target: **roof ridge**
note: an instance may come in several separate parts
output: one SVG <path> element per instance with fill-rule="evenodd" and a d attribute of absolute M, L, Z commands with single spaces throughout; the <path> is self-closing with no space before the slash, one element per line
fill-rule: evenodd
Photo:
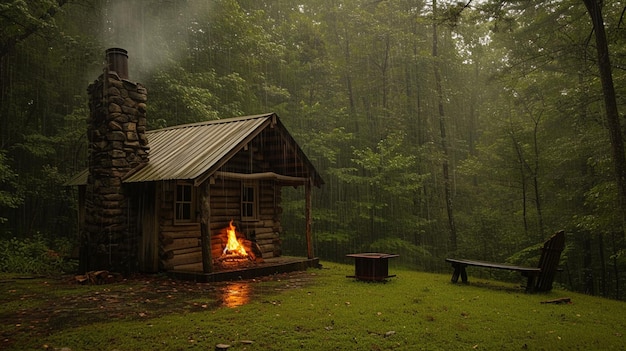
<path fill-rule="evenodd" d="M 269 112 L 269 113 L 253 115 L 242 116 L 236 117 L 232 117 L 221 119 L 203 121 L 191 123 L 172 126 L 147 131 L 146 133 L 150 133 L 187 128 L 216 124 L 229 123 L 236 122 L 253 119 L 262 118 L 267 118 L 271 117 L 276 114 L 273 112 Z"/>

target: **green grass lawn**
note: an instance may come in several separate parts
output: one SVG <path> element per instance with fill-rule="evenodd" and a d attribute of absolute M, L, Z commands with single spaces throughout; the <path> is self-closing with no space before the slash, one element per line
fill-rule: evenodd
<path fill-rule="evenodd" d="M 398 275 L 384 283 L 361 282 L 344 277 L 353 273 L 353 266 L 322 262 L 325 268 L 249 281 L 244 284 L 226 283 L 201 284 L 173 281 L 162 276 L 140 277 L 113 284 L 86 286 L 69 283 L 67 279 L 23 279 L 0 275 L 0 350 L 40 350 L 44 349 L 87 350 L 214 350 L 217 344 L 231 344 L 230 350 L 577 350 L 623 350 L 626 344 L 623 334 L 626 330 L 626 303 L 557 290 L 544 294 L 524 294 L 520 276 L 520 287 L 497 281 L 473 280 L 471 285 L 454 285 L 449 282 L 450 275 L 430 274 L 390 267 L 390 273 Z M 571 304 L 544 304 L 540 302 L 561 297 L 571 297 Z M 247 296 L 249 300 L 241 306 L 226 306 Z"/>

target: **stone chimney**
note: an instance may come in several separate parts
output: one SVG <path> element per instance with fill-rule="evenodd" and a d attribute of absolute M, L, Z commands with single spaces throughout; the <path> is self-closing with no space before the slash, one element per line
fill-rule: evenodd
<path fill-rule="evenodd" d="M 102 75 L 88 87 L 90 115 L 87 122 L 87 133 L 89 145 L 89 173 L 85 195 L 85 223 L 80 267 L 82 271 L 107 270 L 119 272 L 131 272 L 137 269 L 137 247 L 139 238 L 131 212 L 135 212 L 130 207 L 129 191 L 122 182 L 125 175 L 147 164 L 149 147 L 145 133 L 146 129 L 146 112 L 147 90 L 140 84 L 129 80 L 128 71 L 128 55 L 126 50 L 118 48 L 106 49 L 106 67 Z"/>

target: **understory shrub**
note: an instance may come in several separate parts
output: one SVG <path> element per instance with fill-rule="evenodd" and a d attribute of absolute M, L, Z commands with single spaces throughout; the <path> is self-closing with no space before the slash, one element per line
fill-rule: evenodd
<path fill-rule="evenodd" d="M 58 274 L 68 272 L 75 271 L 76 264 L 66 259 L 68 255 L 68 250 L 71 246 L 67 239 L 57 239 L 51 244 L 42 234 L 38 234 L 31 238 L 20 238 L 0 239 L 0 272 L 36 274 Z"/>

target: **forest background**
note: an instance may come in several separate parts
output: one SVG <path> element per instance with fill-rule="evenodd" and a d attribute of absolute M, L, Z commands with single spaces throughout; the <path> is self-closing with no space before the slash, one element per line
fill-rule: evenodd
<path fill-rule="evenodd" d="M 220 118 L 276 112 L 327 182 L 313 194 L 315 254 L 325 260 L 344 261 L 346 253 L 369 251 L 398 253 L 401 264 L 425 271 L 450 271 L 443 259 L 449 255 L 529 265 L 536 257 L 538 245 L 559 228 L 568 233 L 559 283 L 569 289 L 625 300 L 626 264 L 624 227 L 626 190 L 622 119 L 626 101 L 626 26 L 622 1 L 563 0 L 557 1 L 331 0 L 2 0 L 0 10 L 0 241 L 43 239 L 52 247 L 58 242 L 75 243 L 78 237 L 76 190 L 62 184 L 86 166 L 87 85 L 102 73 L 105 48 L 121 47 L 129 51 L 129 76 L 147 87 L 149 94 L 149 129 Z M 283 194 L 284 253 L 301 255 L 302 197 L 296 190 Z"/>

